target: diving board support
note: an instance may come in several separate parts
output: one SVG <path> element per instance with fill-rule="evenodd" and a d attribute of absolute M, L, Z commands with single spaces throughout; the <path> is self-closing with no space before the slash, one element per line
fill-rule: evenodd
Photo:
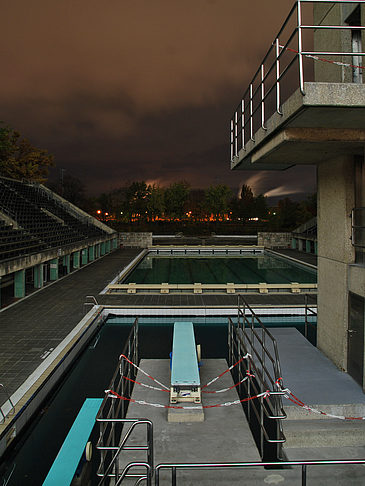
<path fill-rule="evenodd" d="M 71 484 L 81 459 L 95 423 L 97 414 L 104 399 L 91 398 L 87 398 L 83 404 L 64 442 L 42 486 L 67 486 Z"/>
<path fill-rule="evenodd" d="M 171 371 L 170 403 L 187 402 L 201 403 L 201 389 L 198 363 L 193 324 L 192 322 L 174 322 L 173 345 Z"/>

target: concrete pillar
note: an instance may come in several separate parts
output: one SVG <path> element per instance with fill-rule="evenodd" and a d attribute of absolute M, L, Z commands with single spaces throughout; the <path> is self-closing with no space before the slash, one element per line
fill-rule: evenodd
<path fill-rule="evenodd" d="M 70 254 L 63 256 L 63 264 L 66 270 L 66 275 L 70 273 Z"/>
<path fill-rule="evenodd" d="M 39 265 L 34 266 L 33 270 L 34 280 L 34 288 L 35 288 L 39 289 L 43 287 L 43 264 L 39 264 Z"/>
<path fill-rule="evenodd" d="M 80 267 L 80 251 L 77 251 L 73 253 L 73 268 L 76 269 Z"/>
<path fill-rule="evenodd" d="M 117 238 L 114 238 L 112 241 L 112 248 L 115 249 L 117 248 Z"/>
<path fill-rule="evenodd" d="M 306 243 L 306 251 L 307 253 L 311 253 L 311 242 L 310 240 L 306 240 L 305 245 Z"/>
<path fill-rule="evenodd" d="M 303 241 L 302 239 L 298 239 L 298 249 L 299 251 L 303 251 Z"/>
<path fill-rule="evenodd" d="M 88 248 L 84 248 L 83 250 L 82 248 L 81 255 L 82 265 L 84 265 L 88 263 Z"/>
<path fill-rule="evenodd" d="M 24 269 L 22 270 L 16 271 L 14 275 L 14 297 L 17 298 L 21 298 L 25 297 L 25 271 Z"/>
<path fill-rule="evenodd" d="M 102 242 L 100 246 L 101 246 L 101 251 L 100 249 L 101 255 L 101 256 L 105 255 L 105 242 Z"/>
<path fill-rule="evenodd" d="M 89 255 L 88 253 L 89 261 L 93 261 L 95 257 L 95 249 L 94 244 L 92 247 L 91 245 L 88 249 Z"/>
<path fill-rule="evenodd" d="M 111 242 L 109 239 L 106 243 L 106 253 L 110 253 L 111 249 Z"/>
<path fill-rule="evenodd" d="M 354 262 L 355 253 L 350 240 L 351 232 L 351 220 L 349 216 L 355 203 L 354 190 L 354 159 L 350 156 L 340 156 L 331 160 L 325 161 L 319 164 L 317 173 L 318 189 L 318 304 L 317 345 L 340 369 L 347 370 L 348 326 L 349 313 L 348 308 L 348 291 L 349 265 Z"/>
<path fill-rule="evenodd" d="M 292 249 L 296 249 L 297 245 L 297 241 L 296 238 L 292 238 L 291 247 Z"/>
<path fill-rule="evenodd" d="M 53 281 L 57 280 L 58 278 L 58 258 L 57 258 L 50 260 L 50 280 Z"/>

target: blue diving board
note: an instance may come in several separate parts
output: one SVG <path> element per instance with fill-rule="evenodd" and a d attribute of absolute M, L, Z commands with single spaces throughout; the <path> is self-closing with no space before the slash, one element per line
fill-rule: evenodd
<path fill-rule="evenodd" d="M 200 380 L 195 341 L 194 330 L 192 322 L 174 322 L 173 346 L 172 355 L 171 380 L 171 386 L 189 386 L 200 387 Z"/>
<path fill-rule="evenodd" d="M 87 398 L 83 404 L 58 454 L 42 486 L 66 486 L 71 484 L 81 458 L 84 452 L 87 443 L 95 423 L 96 417 L 102 403 L 103 399 L 91 398 Z"/>

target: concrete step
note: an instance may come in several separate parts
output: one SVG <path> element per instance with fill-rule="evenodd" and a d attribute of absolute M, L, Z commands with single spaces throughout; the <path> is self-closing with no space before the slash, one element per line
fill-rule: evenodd
<path fill-rule="evenodd" d="M 283 420 L 283 427 L 286 439 L 285 448 L 325 447 L 363 446 L 365 443 L 365 421 L 359 421 L 331 419 L 326 419 L 322 420 Z"/>

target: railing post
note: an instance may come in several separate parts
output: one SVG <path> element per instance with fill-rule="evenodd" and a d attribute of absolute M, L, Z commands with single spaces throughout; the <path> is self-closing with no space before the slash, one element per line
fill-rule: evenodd
<path fill-rule="evenodd" d="M 250 96 L 250 138 L 253 142 L 254 141 L 253 132 L 253 86 L 251 82 L 249 90 Z"/>
<path fill-rule="evenodd" d="M 235 155 L 237 158 L 238 152 L 238 114 L 236 109 L 235 114 L 235 130 L 234 134 L 235 142 Z"/>
<path fill-rule="evenodd" d="M 280 52 L 280 47 L 279 40 L 277 37 L 275 41 L 276 49 L 276 109 L 277 113 L 281 115 L 283 114 L 281 110 L 281 102 L 280 83 L 280 58 L 279 60 Z"/>
<path fill-rule="evenodd" d="M 308 338 L 308 296 L 309 295 L 305 294 L 305 328 L 304 332 L 305 338 Z"/>
<path fill-rule="evenodd" d="M 231 120 L 230 125 L 230 139 L 231 155 L 231 159 L 229 160 L 233 161 L 234 155 L 234 123 L 232 118 Z"/>
<path fill-rule="evenodd" d="M 265 88 L 264 79 L 265 77 L 264 64 L 261 64 L 261 128 L 265 130 L 267 129 L 265 125 Z"/>
<path fill-rule="evenodd" d="M 306 465 L 302 465 L 302 486 L 306 486 L 307 484 L 307 476 L 306 471 L 307 473 L 307 467 Z"/>
<path fill-rule="evenodd" d="M 298 27 L 297 25 L 298 31 L 298 58 L 299 76 L 300 90 L 303 96 L 305 95 L 304 86 L 303 60 L 302 49 L 302 22 L 301 1 L 299 0 L 297 2 L 297 11 Z"/>
<path fill-rule="evenodd" d="M 172 486 L 176 486 L 177 482 L 176 473 L 176 467 L 172 467 Z"/>
<path fill-rule="evenodd" d="M 245 126 L 244 107 L 244 99 L 242 99 L 241 102 L 241 130 L 242 144 L 242 148 L 245 149 L 245 132 L 244 134 Z"/>

